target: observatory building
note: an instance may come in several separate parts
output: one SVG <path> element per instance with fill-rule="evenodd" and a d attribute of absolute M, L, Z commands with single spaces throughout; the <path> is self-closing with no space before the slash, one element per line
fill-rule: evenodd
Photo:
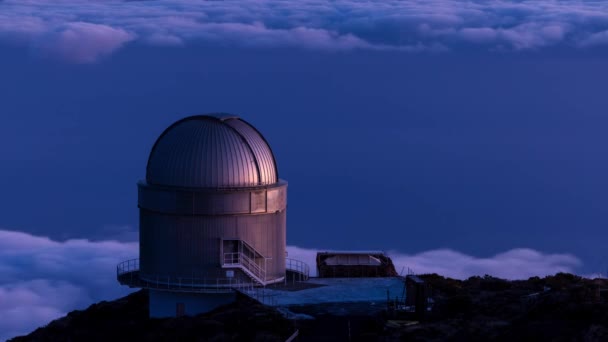
<path fill-rule="evenodd" d="M 260 132 L 247 122 L 235 116 L 223 115 L 200 115 L 188 117 L 174 123 L 163 132 L 152 147 L 146 169 L 146 178 L 138 183 L 138 204 L 140 216 L 140 258 L 123 262 L 117 266 L 117 276 L 120 284 L 150 289 L 150 317 L 163 317 L 198 314 L 234 300 L 236 290 L 243 287 L 262 286 L 284 281 L 286 272 L 286 215 L 287 183 L 279 178 L 275 158 L 269 145 Z"/>

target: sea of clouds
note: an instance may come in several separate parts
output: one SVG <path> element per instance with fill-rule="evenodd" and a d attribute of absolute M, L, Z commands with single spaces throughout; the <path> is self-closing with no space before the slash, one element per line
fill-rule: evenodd
<path fill-rule="evenodd" d="M 31 331 L 38 327 L 75 309 L 82 309 L 93 303 L 103 300 L 118 298 L 130 292 L 128 288 L 118 287 L 115 276 L 117 262 L 135 257 L 138 253 L 138 244 L 134 242 L 73 240 L 62 242 L 54 241 L 48 238 L 15 231 L 0 230 L 0 341 Z"/>
<path fill-rule="evenodd" d="M 292 47 L 326 50 L 350 50 L 354 49 L 418 51 L 447 51 L 469 46 L 495 51 L 519 51 L 555 46 L 586 48 L 608 44 L 608 2 L 587 0 L 408 0 L 252 0 L 152 0 L 148 1 L 110 0 L 4 0 L 0 2 L 0 41 L 27 45 L 35 55 L 54 57 L 73 62 L 89 63 L 111 54 L 127 44 L 137 43 L 167 46 L 182 46 L 197 41 L 215 46 Z"/>
<path fill-rule="evenodd" d="M 109 226 L 105 231 L 110 241 L 77 239 L 60 242 L 48 238 L 17 231 L 0 230 L 0 318 L 0 341 L 29 332 L 75 309 L 82 309 L 101 300 L 112 300 L 133 291 L 119 285 L 116 280 L 116 264 L 138 256 L 138 244 L 134 241 L 138 236 L 127 226 Z M 415 254 L 406 254 L 395 251 L 387 253 L 392 257 L 398 272 L 411 268 L 416 273 L 436 273 L 453 278 L 464 279 L 470 276 L 487 274 L 510 279 L 522 279 L 537 275 L 542 276 L 562 272 L 575 272 L 582 262 L 570 254 L 548 254 L 529 249 L 515 249 L 486 258 L 479 258 L 448 249 L 439 249 Z M 307 262 L 314 271 L 317 249 L 288 246 L 289 257 Z"/>

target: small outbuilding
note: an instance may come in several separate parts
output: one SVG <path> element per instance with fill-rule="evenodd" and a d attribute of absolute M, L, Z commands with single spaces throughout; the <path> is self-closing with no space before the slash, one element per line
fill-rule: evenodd
<path fill-rule="evenodd" d="M 323 278 L 341 278 L 364 277 L 391 277 L 398 276 L 391 259 L 382 252 L 372 251 L 346 251 L 342 252 L 338 251 L 336 252 L 319 252 L 316 257 L 318 277 Z"/>

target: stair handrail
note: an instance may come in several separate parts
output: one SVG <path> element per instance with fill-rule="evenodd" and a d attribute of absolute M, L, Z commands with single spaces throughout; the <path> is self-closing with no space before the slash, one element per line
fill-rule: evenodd
<path fill-rule="evenodd" d="M 266 261 L 261 266 L 255 259 L 259 258 L 265 260 L 272 259 L 265 256 L 250 245 L 246 241 L 235 239 L 241 246 L 238 252 L 227 252 L 223 254 L 222 266 L 231 266 L 240 267 L 250 272 L 259 283 L 266 284 Z M 253 254 L 254 259 L 250 258 L 247 254 Z"/>
<path fill-rule="evenodd" d="M 265 256 L 254 248 L 253 246 L 249 245 L 246 241 L 242 240 L 236 240 L 243 244 L 244 247 L 251 251 L 257 256 L 264 259 L 272 259 L 270 258 Z"/>
<path fill-rule="evenodd" d="M 249 267 L 246 268 L 252 268 L 258 271 L 255 273 L 265 273 L 265 269 L 259 265 L 253 260 L 243 253 L 239 252 L 231 252 L 229 253 L 224 253 L 224 259 L 223 266 L 241 266 L 247 264 Z"/>
<path fill-rule="evenodd" d="M 224 266 L 239 266 L 248 271 L 256 278 L 256 280 L 263 284 L 266 282 L 266 269 L 258 264 L 242 252 L 233 252 L 229 253 L 224 253 Z M 227 257 L 230 262 L 227 262 Z"/>

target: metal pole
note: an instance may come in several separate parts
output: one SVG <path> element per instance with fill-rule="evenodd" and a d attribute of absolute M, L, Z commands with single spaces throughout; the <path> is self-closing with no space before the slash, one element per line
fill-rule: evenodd
<path fill-rule="evenodd" d="M 349 319 L 348 324 L 348 336 L 350 342 L 351 340 L 351 324 Z"/>

